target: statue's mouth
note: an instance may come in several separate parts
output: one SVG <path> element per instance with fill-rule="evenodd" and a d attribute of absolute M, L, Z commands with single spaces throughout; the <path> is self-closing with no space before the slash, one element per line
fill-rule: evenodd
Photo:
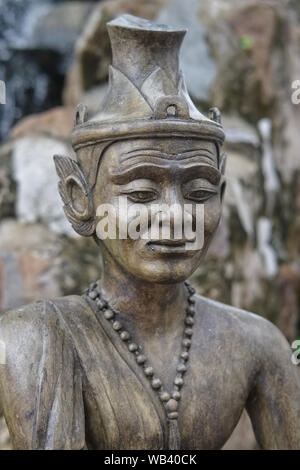
<path fill-rule="evenodd" d="M 187 240 L 178 240 L 168 239 L 166 240 L 163 239 L 159 240 L 152 240 L 147 243 L 147 246 L 152 250 L 156 252 L 170 254 L 190 254 L 188 249 L 187 251 L 186 246 L 186 244 Z"/>

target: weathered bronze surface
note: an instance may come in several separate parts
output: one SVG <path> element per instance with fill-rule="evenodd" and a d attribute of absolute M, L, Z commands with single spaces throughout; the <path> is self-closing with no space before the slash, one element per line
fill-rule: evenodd
<path fill-rule="evenodd" d="M 220 152 L 224 136 L 218 110 L 212 108 L 209 120 L 195 108 L 188 95 L 178 64 L 178 54 L 184 32 L 126 15 L 108 24 L 113 53 L 113 62 L 110 72 L 110 89 L 98 115 L 89 120 L 84 106 L 79 105 L 72 139 L 78 161 L 58 156 L 55 161 L 60 180 L 59 187 L 67 217 L 78 234 L 95 237 L 103 256 L 102 277 L 87 294 L 42 301 L 2 314 L 0 322 L 0 338 L 6 349 L 6 362 L 0 366 L 0 400 L 15 449 L 146 449 L 220 449 L 230 436 L 245 406 L 249 412 L 258 442 L 263 449 L 300 449 L 300 373 L 292 363 L 289 345 L 276 327 L 261 317 L 196 295 L 192 298 L 183 283 L 201 263 L 220 220 L 224 185 L 225 156 Z M 128 238 L 99 240 L 96 235 L 97 221 L 96 210 L 102 204 L 116 205 L 121 194 L 126 194 L 130 201 L 148 206 L 152 203 L 178 204 L 181 208 L 186 202 L 194 205 L 205 203 L 204 246 L 197 250 L 183 250 L 183 243 Z M 95 292 L 99 292 L 118 316 L 116 324 L 106 315 Z M 134 352 L 134 343 L 143 347 L 138 361 Z M 154 384 L 149 379 L 150 363 L 156 374 Z M 168 420 L 163 400 L 167 403 L 172 417 Z M 175 225 L 175 214 L 170 223 Z"/>

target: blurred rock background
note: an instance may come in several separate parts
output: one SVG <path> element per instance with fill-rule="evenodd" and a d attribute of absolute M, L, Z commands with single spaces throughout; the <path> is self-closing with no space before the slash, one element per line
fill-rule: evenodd
<path fill-rule="evenodd" d="M 65 220 L 57 190 L 57 181 L 52 158 L 53 154 L 71 155 L 70 136 L 77 102 L 85 102 L 91 115 L 96 111 L 107 88 L 108 66 L 112 58 L 105 23 L 124 12 L 189 29 L 182 49 L 181 60 L 190 93 L 195 103 L 206 113 L 213 104 L 221 109 L 227 137 L 225 150 L 228 154 L 227 175 L 228 179 L 223 218 L 205 264 L 193 275 L 193 282 L 201 294 L 263 315 L 278 325 L 290 342 L 299 337 L 300 237 L 300 132 L 300 106 L 292 103 L 292 82 L 300 78 L 300 2 L 295 0 L 129 0 L 88 1 L 43 0 L 0 0 L 0 79 L 6 83 L 6 105 L 0 104 L 0 307 L 1 311 L 42 298 L 78 293 L 99 276 L 98 249 L 91 240 L 76 237 Z M 245 413 L 225 449 L 254 449 L 256 445 L 249 419 Z M 0 448 L 11 448 L 4 419 L 0 417 Z"/>

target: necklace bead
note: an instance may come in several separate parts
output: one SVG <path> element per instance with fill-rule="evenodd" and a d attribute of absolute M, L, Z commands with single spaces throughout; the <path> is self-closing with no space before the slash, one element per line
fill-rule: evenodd
<path fill-rule="evenodd" d="M 187 287 L 190 294 L 193 295 L 195 294 L 195 290 L 194 287 L 193 287 L 189 284 L 188 283 Z"/>
<path fill-rule="evenodd" d="M 181 373 L 185 373 L 187 371 L 187 367 L 183 364 L 179 364 L 177 367 L 177 371 Z"/>
<path fill-rule="evenodd" d="M 178 386 L 178 387 L 182 387 L 183 383 L 183 378 L 181 376 L 177 376 L 174 381 L 174 384 Z"/>
<path fill-rule="evenodd" d="M 186 328 L 185 331 L 185 335 L 189 337 L 191 337 L 193 334 L 193 330 L 190 328 Z"/>
<path fill-rule="evenodd" d="M 122 327 L 121 323 L 118 321 L 114 321 L 114 323 L 112 325 L 113 329 L 117 331 L 121 329 Z"/>
<path fill-rule="evenodd" d="M 194 325 L 194 319 L 193 317 L 189 315 L 189 316 L 186 317 L 185 322 L 187 325 L 192 326 Z"/>
<path fill-rule="evenodd" d="M 175 401 L 177 400 L 171 398 L 166 404 L 166 409 L 170 412 L 177 411 L 178 407 L 178 401 Z"/>
<path fill-rule="evenodd" d="M 189 355 L 188 351 L 183 351 L 180 356 L 181 356 L 182 359 L 186 361 L 189 359 Z"/>
<path fill-rule="evenodd" d="M 179 401 L 181 397 L 181 393 L 180 392 L 176 390 L 176 392 L 175 390 L 172 394 L 172 398 L 178 401 Z"/>
<path fill-rule="evenodd" d="M 167 392 L 162 392 L 160 395 L 160 397 L 161 401 L 166 402 L 168 402 L 170 399 L 171 398 L 169 393 Z"/>
<path fill-rule="evenodd" d="M 89 297 L 93 300 L 95 300 L 97 296 L 97 292 L 93 290 L 89 292 Z"/>
<path fill-rule="evenodd" d="M 169 414 L 167 415 L 169 419 L 177 419 L 178 417 L 178 412 L 169 412 L 171 413 L 167 413 Z"/>
<path fill-rule="evenodd" d="M 125 330 L 123 330 L 120 334 L 120 338 L 124 341 L 126 341 L 130 339 L 130 334 Z"/>
<path fill-rule="evenodd" d="M 162 385 L 160 379 L 156 378 L 153 378 L 153 379 L 151 383 L 153 389 L 159 389 L 161 386 Z"/>
<path fill-rule="evenodd" d="M 104 309 L 102 308 L 106 307 L 106 302 L 101 299 L 102 298 L 97 297 L 95 301 L 96 301 L 96 303 L 99 308 L 100 309 Z"/>
<path fill-rule="evenodd" d="M 143 364 L 145 363 L 147 359 L 144 355 L 140 354 L 136 356 L 136 360 L 138 364 Z"/>
<path fill-rule="evenodd" d="M 191 344 L 191 340 L 186 338 L 185 338 L 182 343 L 184 344 L 182 345 L 188 349 L 190 348 Z"/>
<path fill-rule="evenodd" d="M 134 352 L 138 350 L 138 345 L 134 343 L 130 343 L 128 346 L 128 348 L 130 352 Z"/>
<path fill-rule="evenodd" d="M 114 314 L 112 310 L 109 309 L 104 312 L 104 316 L 107 320 L 111 320 L 114 316 Z"/>
<path fill-rule="evenodd" d="M 148 366 L 149 367 L 146 367 L 144 371 L 145 375 L 149 377 L 153 376 L 154 372 L 152 367 Z"/>

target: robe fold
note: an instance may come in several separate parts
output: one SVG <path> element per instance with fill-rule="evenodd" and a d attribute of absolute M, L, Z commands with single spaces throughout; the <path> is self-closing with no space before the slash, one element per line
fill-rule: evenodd
<path fill-rule="evenodd" d="M 26 449 L 166 449 L 167 432 L 165 411 L 158 397 L 127 347 L 105 319 L 94 310 L 93 305 L 86 298 L 78 296 L 70 296 L 48 301 L 41 301 L 2 315 L 0 319 L 0 340 L 6 344 L 6 364 L 0 366 L 0 395 L 8 427 L 14 439 L 14 448 Z"/>

